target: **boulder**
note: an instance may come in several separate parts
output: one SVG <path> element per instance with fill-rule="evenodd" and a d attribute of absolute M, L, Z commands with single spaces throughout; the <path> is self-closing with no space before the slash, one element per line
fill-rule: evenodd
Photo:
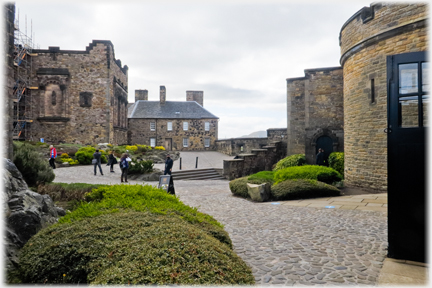
<path fill-rule="evenodd" d="M 5 224 L 6 268 L 10 270 L 14 269 L 18 263 L 18 252 L 30 238 L 42 229 L 57 222 L 59 217 L 67 214 L 63 209 L 56 206 L 48 195 L 43 195 L 29 190 L 27 185 L 20 172 L 10 159 L 4 159 L 4 180 L 5 189 L 3 196 L 4 203 L 3 203 L 5 219 Z"/>
<path fill-rule="evenodd" d="M 247 183 L 247 185 L 248 193 L 252 200 L 258 202 L 264 202 L 269 200 L 271 195 L 271 188 L 269 183 L 257 184 L 253 184 Z"/>

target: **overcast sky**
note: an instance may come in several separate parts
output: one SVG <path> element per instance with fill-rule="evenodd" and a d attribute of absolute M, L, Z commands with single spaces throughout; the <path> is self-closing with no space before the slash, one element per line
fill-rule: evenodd
<path fill-rule="evenodd" d="M 304 77 L 304 69 L 339 66 L 340 50 L 338 38 L 341 27 L 349 18 L 364 6 L 370 6 L 371 1 L 228 1 L 108 1 L 21 1 L 16 1 L 17 17 L 19 12 L 19 28 L 29 36 L 33 33 L 34 48 L 46 49 L 50 46 L 57 46 L 65 50 L 84 50 L 92 40 L 110 40 L 114 46 L 116 58 L 129 67 L 128 84 L 129 102 L 134 102 L 135 89 L 148 89 L 150 100 L 159 101 L 159 86 L 165 85 L 167 101 L 185 101 L 187 90 L 204 90 L 204 108 L 219 117 L 219 139 L 238 137 L 269 128 L 283 128 L 287 127 L 286 78 Z"/>

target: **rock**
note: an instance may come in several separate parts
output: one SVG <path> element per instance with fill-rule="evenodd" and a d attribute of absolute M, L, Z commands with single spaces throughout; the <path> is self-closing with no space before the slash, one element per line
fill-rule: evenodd
<path fill-rule="evenodd" d="M 49 195 L 42 195 L 29 190 L 27 185 L 23 179 L 21 174 L 11 160 L 5 159 L 4 181 L 5 188 L 4 201 L 5 219 L 6 225 L 5 229 L 6 263 L 6 268 L 10 270 L 14 269 L 18 263 L 18 252 L 30 238 L 42 229 L 52 224 L 57 222 L 59 217 L 67 213 L 61 208 L 55 206 Z"/>
<path fill-rule="evenodd" d="M 269 200 L 271 195 L 270 189 L 270 185 L 269 183 L 259 184 L 253 184 L 247 183 L 248 193 L 253 201 L 260 202 L 264 202 Z"/>
<path fill-rule="evenodd" d="M 147 181 L 159 181 L 159 176 L 164 174 L 163 173 L 160 169 L 159 169 L 155 168 L 154 167 L 153 172 L 144 174 L 134 174 L 128 175 L 128 178 L 132 180 Z"/>

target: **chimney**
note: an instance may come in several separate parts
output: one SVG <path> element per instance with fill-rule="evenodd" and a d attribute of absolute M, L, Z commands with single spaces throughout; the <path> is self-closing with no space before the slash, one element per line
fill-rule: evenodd
<path fill-rule="evenodd" d="M 166 100 L 166 91 L 165 86 L 160 86 L 160 104 L 165 104 Z"/>
<path fill-rule="evenodd" d="M 203 106 L 203 91 L 186 91 L 186 101 L 195 101 L 202 106 Z"/>
<path fill-rule="evenodd" d="M 143 100 L 147 101 L 148 99 L 148 90 L 135 90 L 135 102 L 137 102 L 139 100 Z"/>

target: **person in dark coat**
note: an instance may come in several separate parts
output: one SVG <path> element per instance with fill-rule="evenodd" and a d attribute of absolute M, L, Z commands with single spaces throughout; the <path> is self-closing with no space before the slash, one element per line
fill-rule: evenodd
<path fill-rule="evenodd" d="M 316 157 L 316 164 L 322 166 L 324 165 L 324 153 L 322 149 L 320 147 L 318 150 L 318 153 Z"/>
<path fill-rule="evenodd" d="M 165 164 L 164 176 L 165 175 L 171 175 L 173 163 L 173 160 L 171 159 L 169 154 L 167 154 L 167 158 Z"/>
<path fill-rule="evenodd" d="M 110 166 L 110 172 L 114 173 L 112 172 L 114 172 L 113 165 L 116 164 L 117 164 L 117 162 L 116 158 L 113 153 L 115 151 L 111 151 L 109 155 L 109 158 L 108 163 Z"/>
<path fill-rule="evenodd" d="M 127 178 L 127 174 L 129 166 L 129 162 L 127 161 L 128 155 L 129 154 L 124 153 L 121 158 L 120 161 L 120 165 L 119 163 L 122 172 L 121 177 L 121 182 L 124 182 L 128 183 Z M 124 181 L 123 180 L 124 178 Z"/>
<path fill-rule="evenodd" d="M 95 161 L 93 161 L 94 163 L 94 175 L 98 174 L 97 173 L 97 165 L 99 168 L 100 174 L 103 175 L 102 169 L 101 166 L 101 152 L 98 151 L 100 150 L 96 150 L 96 151 L 93 155 Z"/>

